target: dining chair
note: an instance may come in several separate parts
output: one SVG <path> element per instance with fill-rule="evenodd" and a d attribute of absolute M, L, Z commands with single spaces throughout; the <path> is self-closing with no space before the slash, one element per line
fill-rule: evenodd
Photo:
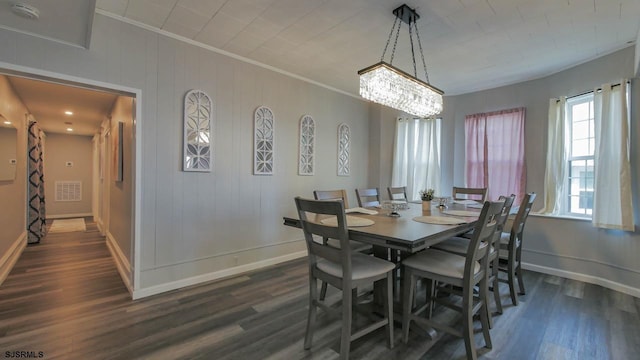
<path fill-rule="evenodd" d="M 511 209 L 516 197 L 513 193 L 509 196 L 500 196 L 499 200 L 504 202 L 504 206 L 500 214 L 496 218 L 496 231 L 492 239 L 489 255 L 489 260 L 490 270 L 487 281 L 491 286 L 491 290 L 493 294 L 498 315 L 503 313 L 502 303 L 499 291 L 499 252 L 501 237 L 510 213 Z M 469 250 L 469 246 L 473 237 L 473 231 L 462 235 L 451 238 L 432 246 L 435 249 L 441 250 L 460 255 L 465 256 Z M 490 328 L 493 328 L 493 320 L 490 310 L 488 314 Z"/>
<path fill-rule="evenodd" d="M 388 347 L 393 349 L 393 295 L 391 291 L 392 272 L 395 267 L 393 263 L 374 257 L 351 251 L 344 205 L 342 201 L 327 201 L 304 199 L 296 196 L 295 201 L 308 252 L 309 278 L 309 303 L 307 324 L 304 345 L 305 350 L 311 348 L 318 307 L 328 312 L 336 311 L 319 299 L 317 281 L 320 280 L 333 286 L 342 291 L 342 321 L 340 343 L 340 359 L 348 359 L 351 342 L 386 325 L 388 336 Z M 384 302 L 384 318 L 352 333 L 352 312 L 357 304 L 357 288 L 378 281 L 383 282 Z M 314 241 L 314 236 L 339 240 L 342 245 L 338 248 Z M 321 221 L 317 221 L 316 216 L 325 216 L 337 218 L 337 226 L 324 225 Z"/>
<path fill-rule="evenodd" d="M 313 194 L 316 200 L 336 200 L 340 199 L 343 201 L 345 209 L 349 208 L 347 195 L 346 190 L 342 189 L 337 190 L 314 190 Z"/>
<path fill-rule="evenodd" d="M 463 200 L 467 199 L 476 200 L 482 202 L 486 202 L 487 192 L 487 188 L 475 188 L 455 187 L 454 185 L 452 194 L 453 200 Z"/>
<path fill-rule="evenodd" d="M 409 200 L 406 192 L 406 188 L 407 187 L 403 186 L 401 187 L 387 187 L 388 192 L 390 201 L 391 200 L 404 200 L 408 202 Z"/>
<path fill-rule="evenodd" d="M 380 198 L 378 188 L 369 188 L 365 189 L 357 189 L 355 190 L 358 203 L 358 206 L 363 207 L 371 207 L 380 206 Z"/>
<path fill-rule="evenodd" d="M 340 200 L 343 202 L 345 209 L 349 208 L 346 190 L 342 189 L 337 190 L 314 190 L 313 194 L 316 200 Z M 357 252 L 372 253 L 373 250 L 371 245 L 356 241 L 350 241 L 348 242 L 352 252 Z M 323 243 L 335 247 L 340 247 L 341 243 L 335 239 L 323 238 Z M 327 284 L 323 282 L 321 287 L 320 300 L 325 300 L 327 289 Z"/>
<path fill-rule="evenodd" d="M 490 349 L 492 345 L 489 330 L 487 303 L 487 281 L 489 246 L 497 227 L 497 220 L 504 208 L 504 200 L 494 202 L 485 202 L 474 230 L 474 235 L 471 240 L 468 253 L 464 256 L 430 248 L 409 257 L 403 261 L 405 272 L 403 282 L 403 341 L 407 344 L 411 321 L 446 332 L 464 339 L 467 359 L 477 359 L 477 352 L 475 347 L 473 318 L 475 314 L 479 314 L 482 326 L 482 331 L 486 347 Z M 440 303 L 452 309 L 462 313 L 462 330 L 456 329 L 449 324 L 436 321 L 430 316 L 434 303 Z M 415 309 L 413 307 L 417 278 L 427 279 L 427 291 L 426 304 Z M 438 287 L 451 286 L 462 288 L 460 293 L 454 292 L 447 298 L 434 296 L 436 283 Z M 474 289 L 478 285 L 478 295 L 474 295 Z M 421 314 L 426 311 L 427 317 Z M 461 296 L 461 302 L 456 301 Z"/>
<path fill-rule="evenodd" d="M 522 276 L 521 255 L 524 227 L 529 214 L 536 197 L 536 193 L 532 192 L 526 194 L 521 203 L 512 225 L 510 232 L 502 232 L 500 240 L 499 261 L 499 265 L 498 270 L 507 273 L 507 279 L 498 278 L 499 281 L 508 283 L 512 302 L 514 306 L 518 306 L 518 297 L 515 291 L 515 280 L 516 275 L 521 296 L 525 294 L 525 289 Z"/>

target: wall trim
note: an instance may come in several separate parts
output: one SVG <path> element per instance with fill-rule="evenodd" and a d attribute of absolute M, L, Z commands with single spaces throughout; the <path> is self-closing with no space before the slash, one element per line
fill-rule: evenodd
<path fill-rule="evenodd" d="M 131 268 L 130 263 L 122 251 L 114 238 L 109 231 L 106 236 L 106 243 L 114 261 L 118 271 L 129 293 L 133 295 L 133 287 L 131 281 Z"/>
<path fill-rule="evenodd" d="M 27 233 L 25 229 L 9 248 L 7 252 L 0 258 L 0 285 L 2 284 L 9 274 L 17 261 L 26 247 L 27 243 Z"/>
<path fill-rule="evenodd" d="M 69 218 L 88 217 L 93 217 L 93 213 L 72 213 L 74 214 L 70 214 L 50 215 L 46 215 L 46 219 L 62 219 Z"/>
<path fill-rule="evenodd" d="M 568 271 L 524 262 L 521 264 L 524 269 L 565 278 L 602 286 L 606 288 L 630 295 L 635 297 L 640 298 L 640 289 L 606 279 L 590 275 Z"/>
<path fill-rule="evenodd" d="M 636 274 L 640 274 L 640 271 L 633 269 L 601 261 L 597 260 L 578 257 L 569 255 L 565 255 L 536 250 L 521 249 L 524 252 L 532 253 L 558 258 L 562 258 L 577 261 L 588 262 L 621 270 L 634 273 Z"/>
<path fill-rule="evenodd" d="M 307 250 L 296 252 L 280 256 L 222 270 L 205 274 L 195 276 L 146 288 L 134 290 L 133 295 L 134 300 L 177 289 L 210 281 L 217 280 L 259 269 L 307 256 Z"/>

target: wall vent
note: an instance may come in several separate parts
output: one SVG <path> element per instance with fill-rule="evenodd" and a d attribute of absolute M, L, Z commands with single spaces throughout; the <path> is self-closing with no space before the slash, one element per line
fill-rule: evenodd
<path fill-rule="evenodd" d="M 82 181 L 56 181 L 55 184 L 56 191 L 55 196 L 55 201 L 82 201 Z"/>

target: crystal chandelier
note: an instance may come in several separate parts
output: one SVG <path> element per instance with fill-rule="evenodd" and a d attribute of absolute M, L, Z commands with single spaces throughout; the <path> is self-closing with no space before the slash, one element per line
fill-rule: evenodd
<path fill-rule="evenodd" d="M 443 108 L 443 100 L 441 96 L 445 93 L 429 84 L 428 75 L 416 22 L 420 16 L 413 10 L 404 4 L 392 11 L 396 17 L 380 62 L 359 71 L 360 79 L 360 95 L 369 100 L 420 117 L 429 117 L 439 114 Z M 401 26 L 401 21 L 407 23 L 409 27 L 409 38 L 411 46 L 414 71 L 415 77 L 391 65 L 394 57 Z M 426 81 L 418 80 L 413 39 L 414 27 L 425 73 Z M 384 58 L 395 29 L 396 33 L 390 63 L 385 63 Z"/>

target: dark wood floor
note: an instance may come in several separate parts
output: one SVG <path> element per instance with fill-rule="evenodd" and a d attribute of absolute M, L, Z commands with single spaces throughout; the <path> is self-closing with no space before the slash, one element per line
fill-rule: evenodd
<path fill-rule="evenodd" d="M 131 301 L 105 245 L 94 224 L 88 223 L 86 232 L 50 234 L 40 245 L 28 247 L 5 282 L 0 287 L 0 356 L 17 358 L 20 351 L 42 353 L 45 359 L 333 359 L 337 357 L 340 322 L 321 314 L 312 351 L 303 350 L 302 343 L 306 321 L 307 289 L 306 258 L 248 274 L 175 291 L 135 301 Z M 640 300 L 602 287 L 527 271 L 525 279 L 529 291 L 518 307 L 511 306 L 507 291 L 503 289 L 504 315 L 494 317 L 495 325 L 491 332 L 494 348 L 490 351 L 481 347 L 481 359 L 638 359 L 640 352 Z M 408 345 L 401 344 L 399 328 L 396 332 L 396 348 L 388 350 L 382 330 L 352 344 L 351 359 L 464 359 L 463 340 L 446 335 L 432 339 L 423 333 L 413 332 Z M 438 309 L 438 316 L 449 316 L 446 310 Z M 479 333 L 476 338 L 478 346 L 484 345 Z"/>

